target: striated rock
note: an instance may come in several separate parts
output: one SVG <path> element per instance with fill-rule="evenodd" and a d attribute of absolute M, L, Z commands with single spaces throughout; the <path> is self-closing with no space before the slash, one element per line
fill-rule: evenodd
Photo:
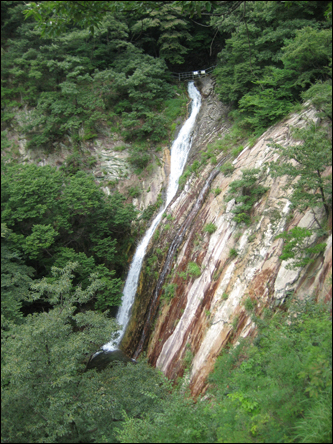
<path fill-rule="evenodd" d="M 264 168 L 278 156 L 269 146 L 271 139 L 282 144 L 291 144 L 290 126 L 304 126 L 308 120 L 315 120 L 315 109 L 309 108 L 270 128 L 258 139 L 253 147 L 246 146 L 233 162 L 235 169 L 230 178 L 219 173 L 213 182 L 211 188 L 221 188 L 221 194 L 209 193 L 199 212 L 187 230 L 184 240 L 179 249 L 167 282 L 177 285 L 175 295 L 169 303 L 162 301 L 147 350 L 149 362 L 159 368 L 171 379 L 183 374 L 185 353 L 189 348 L 194 356 L 189 376 L 192 393 L 197 395 L 205 390 L 207 376 L 213 368 L 216 357 L 227 344 L 236 344 L 239 338 L 254 334 L 256 327 L 244 307 L 245 300 L 249 298 L 256 306 L 256 314 L 260 315 L 264 307 L 274 307 L 281 304 L 294 290 L 300 299 L 314 294 L 319 300 L 331 298 L 330 268 L 332 264 L 332 240 L 328 238 L 326 252 L 304 269 L 289 270 L 286 263 L 279 260 L 282 250 L 283 241 L 275 237 L 289 226 L 311 227 L 315 222 L 313 214 L 309 211 L 304 214 L 290 214 L 290 203 L 284 187 L 286 183 L 285 177 L 273 179 Z M 260 184 L 269 189 L 254 207 L 252 217 L 254 222 L 248 227 L 239 228 L 233 220 L 234 199 L 227 203 L 224 199 L 230 183 L 241 177 L 241 170 L 247 168 L 262 168 L 264 173 Z M 173 230 L 158 241 L 159 248 L 168 244 L 188 215 L 212 167 L 208 165 L 198 178 L 193 175 L 169 207 L 168 212 L 174 219 Z M 126 352 L 133 353 L 142 327 L 143 319 L 156 283 L 143 272 L 140 281 L 141 289 L 135 303 L 134 312 L 140 307 L 140 317 L 136 319 L 127 335 Z M 192 157 L 216 136 L 228 130 L 228 122 L 218 121 L 218 106 L 212 126 L 208 123 L 209 105 L 200 115 L 192 148 Z M 183 278 L 178 274 L 186 271 L 189 262 L 196 262 L 201 268 L 201 275 L 196 278 Z M 211 236 L 202 230 L 207 223 L 214 223 L 217 228 Z M 213 93 L 207 86 L 205 95 L 208 101 Z M 230 249 L 237 250 L 237 256 L 229 256 Z"/>

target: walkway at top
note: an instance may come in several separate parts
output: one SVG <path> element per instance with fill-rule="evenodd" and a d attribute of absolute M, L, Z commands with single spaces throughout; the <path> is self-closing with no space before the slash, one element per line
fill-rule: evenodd
<path fill-rule="evenodd" d="M 206 76 L 207 75 L 209 74 L 215 69 L 216 65 L 209 68 L 202 70 L 186 72 L 178 73 L 171 72 L 173 73 L 171 73 L 173 77 L 178 79 L 179 81 L 182 80 L 191 80 Z"/>

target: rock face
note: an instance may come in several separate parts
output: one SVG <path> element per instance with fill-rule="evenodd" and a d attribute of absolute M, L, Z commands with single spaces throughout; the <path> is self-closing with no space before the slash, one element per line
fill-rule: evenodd
<path fill-rule="evenodd" d="M 309 108 L 272 127 L 261 136 L 252 147 L 246 146 L 233 162 L 234 172 L 228 177 L 219 172 L 211 185 L 211 189 L 221 189 L 220 193 L 209 193 L 199 212 L 192 221 L 174 260 L 172 269 L 166 282 L 174 285 L 174 296 L 168 301 L 162 301 L 149 340 L 147 351 L 149 362 L 162 370 L 168 377 L 173 378 L 183 374 L 185 353 L 190 350 L 193 357 L 189 376 L 192 393 L 197 395 L 205 390 L 207 376 L 213 368 L 216 358 L 227 343 L 236 344 L 239 338 L 254 334 L 256 327 L 243 303 L 250 298 L 258 316 L 265 307 L 280 305 L 293 291 L 300 299 L 314 294 L 319 299 L 331 298 L 331 283 L 329 278 L 332 262 L 332 238 L 327 239 L 326 251 L 305 269 L 288 270 L 287 263 L 279 261 L 283 243 L 281 239 L 275 240 L 276 236 L 288 227 L 312 227 L 315 223 L 313 214 L 309 211 L 304 214 L 290 214 L 288 194 L 283 188 L 286 183 L 285 177 L 273 179 L 263 168 L 278 157 L 270 147 L 270 141 L 286 144 L 291 143 L 290 126 L 304 126 L 306 121 L 315 119 L 315 110 Z M 158 260 L 155 270 L 161 271 L 168 246 L 189 213 L 213 166 L 208 165 L 197 177 L 193 174 L 168 209 L 169 220 L 173 220 L 172 226 L 164 231 L 163 225 L 170 224 L 165 219 L 160 228 L 160 237 L 155 239 L 147 256 L 148 262 L 158 247 L 163 257 Z M 242 228 L 233 221 L 234 199 L 226 204 L 225 198 L 230 182 L 241 178 L 241 169 L 262 168 L 261 184 L 269 189 L 252 209 L 252 225 Z M 192 160 L 198 151 L 206 148 L 208 142 L 227 131 L 226 109 L 216 98 L 208 80 L 202 85 L 203 105 L 193 137 Z M 157 280 L 143 270 L 140 281 L 140 287 L 133 311 L 134 315 L 123 343 L 124 350 L 133 355 L 143 327 L 143 320 Z M 190 262 L 195 262 L 201 269 L 200 277 L 192 277 L 185 273 Z M 213 223 L 217 230 L 210 235 L 203 230 L 207 223 Z"/>
<path fill-rule="evenodd" d="M 92 141 L 81 141 L 80 148 L 80 154 L 83 158 L 88 157 L 95 158 L 95 165 L 89 170 L 95 177 L 96 183 L 99 183 L 106 194 L 110 194 L 116 189 L 130 200 L 140 212 L 157 203 L 159 194 L 162 194 L 167 185 L 170 166 L 170 146 L 164 145 L 157 151 L 151 150 L 151 161 L 149 167 L 139 176 L 135 173 L 134 169 L 128 161 L 130 154 L 130 144 L 124 142 L 120 135 L 112 132 L 109 128 L 105 127 L 99 136 Z M 12 155 L 16 156 L 20 163 L 34 163 L 40 166 L 49 165 L 58 168 L 66 164 L 67 160 L 74 154 L 73 148 L 74 144 L 69 135 L 64 142 L 56 142 L 51 153 L 38 148 L 31 149 L 27 147 L 27 136 L 22 131 L 23 123 L 18 119 L 17 125 L 8 132 L 8 138 L 16 149 L 11 148 Z M 176 122 L 179 128 L 182 124 L 182 120 L 179 116 Z M 129 190 L 134 187 L 136 191 L 132 196 Z M 30 111 L 25 108 L 24 113 L 28 116 Z"/>

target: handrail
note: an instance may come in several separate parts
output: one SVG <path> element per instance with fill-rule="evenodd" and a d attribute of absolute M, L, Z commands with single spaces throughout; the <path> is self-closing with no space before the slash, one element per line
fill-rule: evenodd
<path fill-rule="evenodd" d="M 190 79 L 194 79 L 202 77 L 204 77 L 212 72 L 216 67 L 216 65 L 213 66 L 206 69 L 194 71 L 178 73 L 172 72 L 171 73 L 174 78 L 178 78 L 179 82 L 181 80 Z"/>

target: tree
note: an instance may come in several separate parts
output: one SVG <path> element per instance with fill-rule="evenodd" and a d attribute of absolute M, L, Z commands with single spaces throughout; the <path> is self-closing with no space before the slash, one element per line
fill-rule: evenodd
<path fill-rule="evenodd" d="M 317 243 L 317 237 L 327 235 L 323 222 L 318 220 L 317 213 L 322 207 L 328 220 L 332 207 L 332 185 L 331 174 L 328 174 L 328 167 L 332 166 L 332 157 L 331 144 L 328 138 L 327 130 L 318 127 L 313 122 L 301 129 L 293 128 L 292 133 L 294 139 L 299 141 L 299 144 L 285 147 L 278 144 L 271 144 L 280 155 L 279 160 L 270 164 L 272 177 L 277 177 L 286 175 L 288 179 L 287 189 L 291 186 L 292 192 L 290 199 L 293 208 L 303 212 L 309 208 L 312 212 L 317 225 L 317 230 L 299 227 L 295 227 L 276 236 L 285 240 L 281 260 L 293 259 L 287 268 L 303 267 L 314 261 L 314 256 L 323 252 L 326 246 L 325 242 Z"/>
<path fill-rule="evenodd" d="M 232 104 L 239 111 L 233 114 L 247 127 L 259 134 L 270 125 L 288 114 L 295 102 L 299 101 L 302 94 L 311 83 L 318 81 L 329 81 L 331 76 L 329 67 L 331 54 L 331 36 L 330 23 L 324 18 L 324 12 L 327 5 L 323 3 L 307 2 L 245 2 L 249 4 L 246 10 L 237 9 L 231 17 L 211 19 L 214 25 L 225 38 L 225 46 L 218 56 L 218 65 L 216 69 L 217 90 L 223 102 Z"/>
<path fill-rule="evenodd" d="M 166 399 L 157 402 L 156 410 L 140 418 L 126 417 L 125 425 L 118 435 L 119 442 L 155 443 L 229 442 L 233 443 L 246 442 L 313 442 L 330 443 L 332 439 L 332 400 L 332 334 L 330 313 L 326 307 L 316 306 L 313 300 L 301 301 L 293 300 L 289 311 L 280 311 L 274 314 L 266 310 L 264 318 L 252 315 L 259 331 L 255 339 L 241 339 L 238 345 L 222 351 L 209 378 L 209 385 L 205 395 L 206 399 L 200 398 L 195 402 L 186 395 L 184 379 Z"/>
<path fill-rule="evenodd" d="M 95 27 L 99 27 L 103 16 L 107 13 L 133 13 L 140 14 L 158 11 L 165 6 L 176 11 L 180 9 L 184 15 L 199 16 L 203 14 L 220 16 L 226 13 L 230 14 L 241 5 L 244 1 L 190 1 L 186 2 L 178 1 L 166 2 L 146 1 L 142 2 L 136 1 L 129 2 L 117 1 L 104 1 L 94 2 L 78 1 L 74 3 L 66 1 L 53 1 L 46 4 L 33 2 L 29 3 L 29 7 L 25 12 L 26 17 L 33 16 L 41 28 L 42 34 L 57 35 L 65 31 L 67 26 L 71 24 L 77 25 L 82 28 L 87 28 L 91 33 L 95 33 Z M 221 6 L 224 8 L 223 12 L 212 12 L 216 6 Z"/>
<path fill-rule="evenodd" d="M 1 224 L 1 320 L 2 318 L 1 326 L 3 330 L 8 330 L 12 324 L 23 322 L 23 314 L 21 310 L 23 303 L 29 301 L 29 288 L 33 281 L 34 269 L 25 265 L 21 255 L 10 240 L 11 230 L 7 228 L 6 224 Z"/>
<path fill-rule="evenodd" d="M 156 371 L 143 363 L 128 367 L 117 363 L 103 371 L 87 370 L 87 363 L 92 354 L 96 353 L 101 345 L 113 338 L 118 328 L 114 319 L 108 317 L 107 312 L 102 313 L 78 310 L 79 306 L 88 302 L 104 282 L 92 275 L 89 286 L 84 290 L 77 286 L 73 287 L 73 273 L 79 264 L 70 262 L 63 268 L 52 268 L 53 282 L 44 279 L 32 286 L 32 299 L 44 298 L 54 307 L 45 311 L 28 315 L 22 325 L 16 325 L 3 334 L 2 349 L 2 440 L 9 442 L 114 442 L 115 436 L 114 424 L 118 426 L 125 412 L 129 415 L 137 416 L 154 408 L 155 401 L 165 395 L 167 386 L 162 376 Z"/>
<path fill-rule="evenodd" d="M 270 163 L 272 177 L 276 177 L 287 175 L 293 191 L 290 199 L 294 207 L 302 211 L 308 208 L 314 209 L 323 208 L 327 219 L 332 207 L 331 175 L 327 173 L 327 168 L 332 166 L 332 157 L 331 144 L 328 138 L 327 131 L 319 127 L 315 123 L 311 123 L 302 129 L 295 128 L 291 130 L 294 139 L 301 143 L 285 147 L 276 143 L 271 145 L 280 155 L 279 161 Z"/>
<path fill-rule="evenodd" d="M 2 187 L 2 219 L 7 225 L 3 248 L 4 260 L 9 261 L 6 267 L 14 267 L 14 258 L 17 258 L 16 267 L 23 259 L 26 265 L 35 269 L 38 277 L 49 276 L 52 266 L 63 267 L 69 262 L 78 262 L 79 266 L 74 272 L 76 285 L 81 285 L 85 291 L 89 284 L 88 276 L 92 273 L 97 273 L 104 283 L 104 287 L 96 291 L 96 308 L 103 310 L 108 307 L 120 305 L 121 300 L 122 276 L 123 268 L 127 263 L 128 248 L 133 240 L 130 235 L 132 222 L 137 214 L 133 206 L 124 204 L 125 198 L 117 192 L 107 197 L 94 182 L 94 178 L 81 171 L 67 177 L 61 170 L 49 167 L 40 167 L 33 165 L 7 165 L 3 168 Z"/>

